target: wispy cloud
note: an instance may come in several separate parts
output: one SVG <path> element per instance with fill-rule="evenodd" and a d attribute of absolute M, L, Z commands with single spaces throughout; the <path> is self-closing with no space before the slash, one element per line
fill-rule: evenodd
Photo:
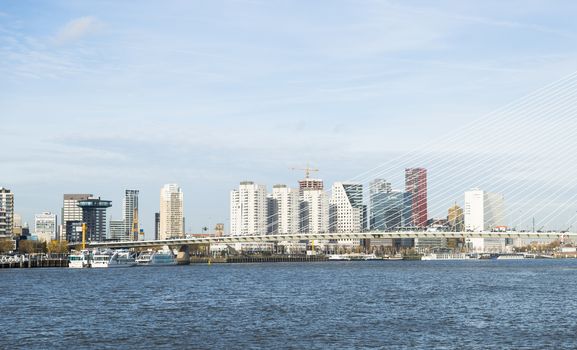
<path fill-rule="evenodd" d="M 55 37 L 55 41 L 60 44 L 63 44 L 76 41 L 82 39 L 82 38 L 96 33 L 103 27 L 103 23 L 95 17 L 91 16 L 84 16 L 72 20 L 65 24 L 58 32 Z"/>

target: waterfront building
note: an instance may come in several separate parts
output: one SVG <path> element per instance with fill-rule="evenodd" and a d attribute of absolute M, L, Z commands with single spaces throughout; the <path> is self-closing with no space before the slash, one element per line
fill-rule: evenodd
<path fill-rule="evenodd" d="M 155 213 L 155 229 L 154 238 L 155 240 L 159 240 L 160 238 L 159 234 L 160 230 L 160 213 Z"/>
<path fill-rule="evenodd" d="M 129 238 L 126 234 L 126 228 L 125 221 L 123 220 L 110 220 L 109 224 L 110 236 L 112 240 L 123 241 L 125 241 Z"/>
<path fill-rule="evenodd" d="M 337 233 L 361 232 L 366 230 L 366 207 L 363 203 L 363 184 L 351 183 L 335 182 L 332 187 L 331 196 L 329 203 L 329 231 Z M 338 246 L 346 248 L 354 248 L 364 243 L 360 240 L 356 239 L 343 239 L 337 240 Z"/>
<path fill-rule="evenodd" d="M 464 223 L 466 231 L 476 232 L 491 231 L 500 226 L 506 226 L 505 215 L 504 199 L 502 195 L 497 193 L 491 193 L 475 188 L 465 193 Z M 497 238 L 471 238 L 466 240 L 467 245 L 471 250 L 479 252 L 497 252 L 505 250 L 505 239 Z"/>
<path fill-rule="evenodd" d="M 412 198 L 412 217 L 413 225 L 417 227 L 426 227 L 428 218 L 428 208 L 427 185 L 427 170 L 423 168 L 407 168 L 405 171 L 405 191 L 410 193 Z"/>
<path fill-rule="evenodd" d="M 138 208 L 139 190 L 129 190 L 125 190 L 125 195 L 123 203 L 123 215 L 125 227 L 125 234 L 126 236 L 124 240 L 138 240 L 139 225 L 138 220 Z"/>
<path fill-rule="evenodd" d="M 456 204 L 448 209 L 448 214 L 447 218 L 450 231 L 455 232 L 460 232 L 464 231 L 464 213 L 462 208 Z"/>
<path fill-rule="evenodd" d="M 496 193 L 490 193 L 476 188 L 466 192 L 465 193 L 464 225 L 467 231 L 477 232 L 490 231 L 499 226 L 506 226 L 505 219 L 505 214 L 504 199 L 503 195 Z"/>
<path fill-rule="evenodd" d="M 267 211 L 268 207 L 267 202 L 267 192 L 265 186 L 256 184 L 251 181 L 244 181 L 240 183 L 238 190 L 232 190 L 230 194 L 230 216 L 231 226 L 230 235 L 257 235 L 267 233 L 267 228 L 268 220 Z"/>
<path fill-rule="evenodd" d="M 14 221 L 14 194 L 8 189 L 0 187 L 0 237 L 10 237 L 13 235 Z"/>
<path fill-rule="evenodd" d="M 413 226 L 412 205 L 412 193 L 395 190 L 390 190 L 384 187 L 383 191 L 374 192 L 370 194 L 370 226 L 371 230 L 388 231 L 401 229 L 401 228 Z"/>
<path fill-rule="evenodd" d="M 61 216 L 62 223 L 62 227 L 60 231 L 60 239 L 70 241 L 68 242 L 79 241 L 79 236 L 83 220 L 83 215 L 82 208 L 78 207 L 78 202 L 82 200 L 86 200 L 92 197 L 92 194 L 63 194 L 63 204 Z"/>
<path fill-rule="evenodd" d="M 325 233 L 329 231 L 329 198 L 326 192 L 321 189 L 305 189 L 301 191 L 301 199 L 300 210 L 301 218 L 300 231 L 306 233 Z"/>
<path fill-rule="evenodd" d="M 290 188 L 285 185 L 274 185 L 272 193 L 272 211 L 269 211 L 268 216 L 274 221 L 272 222 L 274 229 L 272 233 L 284 234 L 299 233 L 299 212 L 300 208 L 299 197 L 299 190 Z"/>
<path fill-rule="evenodd" d="M 43 213 L 35 215 L 35 222 L 34 231 L 39 241 L 49 242 L 57 239 L 57 215 L 49 212 L 43 212 Z"/>
<path fill-rule="evenodd" d="M 84 200 L 79 200 L 77 205 L 82 209 L 82 223 L 86 225 L 86 241 L 98 242 L 107 240 L 107 213 L 106 215 L 107 208 L 111 207 L 111 201 L 92 197 Z M 78 231 L 76 230 L 76 234 L 69 242 L 77 242 L 82 240 L 81 234 L 80 230 L 80 236 L 77 235 Z"/>
<path fill-rule="evenodd" d="M 341 233 L 356 232 L 360 232 L 366 229 L 366 207 L 363 203 L 363 185 L 356 183 L 347 183 L 337 182 L 333 184 L 330 202 L 330 219 L 329 223 L 331 232 Z"/>
<path fill-rule="evenodd" d="M 167 184 L 160 190 L 160 207 L 159 218 L 160 222 L 159 233 L 159 239 L 178 238 L 184 237 L 185 228 L 184 227 L 183 202 L 183 193 L 180 187 L 176 184 Z"/>

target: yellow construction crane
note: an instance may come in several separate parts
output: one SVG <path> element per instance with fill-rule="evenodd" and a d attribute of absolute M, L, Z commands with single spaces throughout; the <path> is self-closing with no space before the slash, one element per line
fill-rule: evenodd
<path fill-rule="evenodd" d="M 308 163 L 307 164 L 306 168 L 291 168 L 291 170 L 298 170 L 305 171 L 305 179 L 309 179 L 310 177 L 310 173 L 313 172 L 318 172 L 319 170 L 320 169 L 315 169 L 310 167 Z"/>

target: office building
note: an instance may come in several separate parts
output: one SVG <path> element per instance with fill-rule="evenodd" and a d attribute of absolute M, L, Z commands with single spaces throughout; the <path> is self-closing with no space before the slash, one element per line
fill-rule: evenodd
<path fill-rule="evenodd" d="M 34 231 L 39 241 L 49 242 L 53 240 L 57 239 L 57 215 L 49 212 L 43 212 L 43 213 L 35 215 L 35 222 Z"/>
<path fill-rule="evenodd" d="M 240 183 L 238 190 L 231 191 L 230 196 L 230 205 L 231 235 L 256 235 L 265 234 L 267 231 L 267 195 L 265 186 L 256 184 L 251 181 L 244 181 Z"/>
<path fill-rule="evenodd" d="M 82 237 L 80 232 L 83 220 L 83 214 L 82 209 L 78 205 L 79 201 L 88 199 L 92 197 L 92 194 L 63 194 L 63 204 L 61 216 L 62 224 L 59 238 L 62 240 L 66 240 L 70 242 L 74 242 L 79 241 L 78 237 Z"/>
<path fill-rule="evenodd" d="M 413 226 L 412 205 L 412 198 L 411 193 L 395 190 L 391 190 L 388 188 L 383 188 L 382 191 L 374 191 L 370 195 L 370 226 L 371 230 L 384 231 L 390 231 Z"/>
<path fill-rule="evenodd" d="M 493 231 L 500 226 L 506 226 L 504 199 L 501 194 L 486 192 L 480 189 L 476 188 L 465 193 L 464 223 L 466 231 L 475 232 Z M 505 238 L 471 238 L 466 240 L 467 247 L 472 250 L 478 252 L 499 252 L 505 250 Z"/>
<path fill-rule="evenodd" d="M 160 222 L 159 233 L 159 239 L 178 238 L 184 237 L 184 225 L 183 202 L 183 193 L 180 187 L 176 184 L 167 184 L 160 190 L 160 207 L 159 218 Z"/>
<path fill-rule="evenodd" d="M 89 199 L 79 200 L 77 205 L 82 209 L 82 223 L 86 225 L 86 241 L 97 242 L 105 241 L 107 238 L 107 213 L 106 215 L 107 208 L 111 207 L 111 201 L 98 198 L 87 198 Z M 78 236 L 78 230 L 74 230 L 76 231 L 70 242 L 77 242 L 82 240 L 81 229 L 80 232 L 80 236 Z"/>
<path fill-rule="evenodd" d="M 159 240 L 160 234 L 159 236 L 160 230 L 160 213 L 155 213 L 155 231 L 154 238 L 155 240 Z"/>
<path fill-rule="evenodd" d="M 499 226 L 506 226 L 505 217 L 504 197 L 500 194 L 486 192 L 476 188 L 466 192 L 465 193 L 464 225 L 466 230 L 474 232 L 492 231 Z"/>
<path fill-rule="evenodd" d="M 127 241 L 128 239 L 125 222 L 124 220 L 110 220 L 109 224 L 110 236 L 111 239 L 117 241 Z"/>
<path fill-rule="evenodd" d="M 426 227 L 428 218 L 428 209 L 427 186 L 427 171 L 423 168 L 407 168 L 405 171 L 405 191 L 411 194 L 412 202 L 412 217 L 413 225 L 420 228 Z"/>
<path fill-rule="evenodd" d="M 0 237 L 10 237 L 13 235 L 14 219 L 14 194 L 8 189 L 0 187 Z"/>

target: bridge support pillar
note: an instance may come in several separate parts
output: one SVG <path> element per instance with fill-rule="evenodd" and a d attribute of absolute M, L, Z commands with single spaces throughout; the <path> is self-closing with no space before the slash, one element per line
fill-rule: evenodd
<path fill-rule="evenodd" d="M 189 265 L 190 263 L 190 249 L 188 245 L 184 245 L 180 247 L 176 258 L 178 266 L 179 265 Z"/>

